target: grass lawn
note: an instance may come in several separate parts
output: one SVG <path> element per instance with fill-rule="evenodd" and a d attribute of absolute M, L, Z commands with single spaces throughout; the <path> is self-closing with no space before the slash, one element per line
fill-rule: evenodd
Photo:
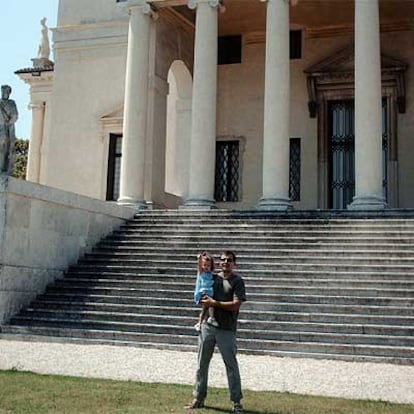
<path fill-rule="evenodd" d="M 182 407 L 191 400 L 192 387 L 179 385 L 153 384 L 133 382 L 42 375 L 13 371 L 0 371 L 0 414 L 11 413 L 91 413 L 102 414 L 109 413 L 168 414 L 189 412 Z M 414 414 L 414 405 L 401 405 L 382 402 L 358 401 L 335 398 L 315 397 L 285 393 L 245 391 L 244 405 L 246 414 Z M 198 414 L 230 413 L 232 405 L 228 400 L 227 390 L 210 388 L 207 402 L 208 408 L 193 411 Z"/>

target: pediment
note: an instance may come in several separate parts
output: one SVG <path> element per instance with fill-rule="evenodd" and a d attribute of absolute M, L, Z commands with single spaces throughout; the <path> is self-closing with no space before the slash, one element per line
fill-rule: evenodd
<path fill-rule="evenodd" d="M 107 112 L 102 115 L 101 116 L 101 121 L 109 120 L 110 119 L 123 118 L 124 112 L 124 106 L 125 105 L 121 104 L 119 105 Z"/>
<path fill-rule="evenodd" d="M 305 72 L 309 75 L 316 76 L 325 74 L 346 73 L 354 71 L 354 59 L 355 55 L 354 50 L 354 45 L 353 43 L 332 54 L 306 69 Z M 384 54 L 381 54 L 381 67 L 383 71 L 405 71 L 407 67 L 406 63 Z"/>
<path fill-rule="evenodd" d="M 111 133 L 118 132 L 122 131 L 124 112 L 124 104 L 122 103 L 113 108 L 107 112 L 101 115 L 100 122 L 102 126 L 104 131 L 111 132 Z"/>
<path fill-rule="evenodd" d="M 315 118 L 317 114 L 317 109 L 319 105 L 318 99 L 318 92 L 325 89 L 333 89 L 354 88 L 354 72 L 355 60 L 354 43 L 328 56 L 310 67 L 304 71 L 307 75 L 309 99 L 308 105 L 310 117 Z M 398 109 L 400 113 L 405 113 L 406 103 L 406 96 L 404 75 L 408 65 L 404 62 L 384 54 L 381 54 L 381 63 L 382 83 L 387 82 L 395 88 L 397 97 Z"/>

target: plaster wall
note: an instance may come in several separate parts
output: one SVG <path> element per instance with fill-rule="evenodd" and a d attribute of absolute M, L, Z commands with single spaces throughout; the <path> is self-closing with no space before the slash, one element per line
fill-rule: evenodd
<path fill-rule="evenodd" d="M 120 2 L 118 3 L 114 0 L 59 0 L 58 19 L 58 26 L 86 24 L 109 21 L 120 19 L 124 19 L 128 20 L 127 15 L 127 2 Z"/>
<path fill-rule="evenodd" d="M 381 38 L 381 43 L 383 51 L 393 57 L 407 63 L 408 65 L 405 78 L 406 90 L 406 110 L 405 114 L 398 114 L 398 169 L 399 191 L 399 208 L 412 208 L 414 205 L 414 165 L 413 161 L 414 147 L 414 45 L 414 36 L 413 32 L 396 32 L 392 33 L 383 34 Z"/>
<path fill-rule="evenodd" d="M 53 118 L 50 128 L 50 139 L 47 170 L 45 182 L 50 186 L 100 199 L 105 199 L 109 134 L 103 130 L 101 120 L 104 115 L 123 105 L 126 52 L 127 25 L 119 25 L 116 29 L 98 25 L 86 34 L 84 39 L 78 38 L 72 41 L 74 33 L 65 31 L 55 33 L 56 41 L 55 57 L 56 61 L 55 76 L 52 99 L 53 111 Z M 106 37 L 110 38 L 107 45 L 100 44 L 100 40 Z"/>
<path fill-rule="evenodd" d="M 91 249 L 99 240 L 133 216 L 134 210 L 116 205 L 12 178 L 2 175 L 0 179 L 0 325 L 32 300 L 38 294 L 44 291 L 47 285 L 57 278 L 61 278 L 68 266 L 77 262 L 78 258 Z"/>
<path fill-rule="evenodd" d="M 244 151 L 241 155 L 242 159 L 242 201 L 238 203 L 219 203 L 219 207 L 228 208 L 245 209 L 254 208 L 262 194 L 263 123 L 264 98 L 265 56 L 265 42 L 245 42 L 243 47 L 241 64 L 225 65 L 219 66 L 218 109 L 218 137 L 241 137 L 244 142 Z M 295 208 L 304 209 L 317 209 L 317 120 L 309 117 L 307 104 L 308 100 L 306 77 L 304 70 L 316 59 L 314 53 L 312 57 L 306 53 L 307 41 L 304 38 L 304 54 L 302 59 L 290 61 L 291 105 L 290 138 L 301 138 L 301 201 L 293 203 Z M 344 43 L 343 39 L 332 44 L 320 44 L 315 47 L 319 52 L 321 59 Z"/>

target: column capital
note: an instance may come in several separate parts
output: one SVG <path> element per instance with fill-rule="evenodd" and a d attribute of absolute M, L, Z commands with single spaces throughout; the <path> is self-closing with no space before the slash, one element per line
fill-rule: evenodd
<path fill-rule="evenodd" d="M 189 8 L 193 10 L 197 8 L 198 4 L 202 3 L 206 3 L 212 7 L 215 8 L 220 8 L 220 11 L 223 11 L 224 7 L 222 4 L 221 0 L 188 0 L 188 2 L 187 4 Z"/>
<path fill-rule="evenodd" d="M 40 110 L 44 108 L 45 106 L 45 102 L 43 101 L 37 101 L 33 102 L 30 102 L 28 105 L 28 109 L 31 110 Z"/>
<path fill-rule="evenodd" d="M 158 17 L 158 13 L 157 13 L 152 9 L 151 4 L 151 3 L 146 0 L 128 0 L 127 7 L 128 5 L 129 10 L 129 14 L 131 14 L 131 10 L 134 8 L 138 8 L 143 14 L 148 15 L 154 19 L 154 20 Z"/>
<path fill-rule="evenodd" d="M 287 3 L 288 3 L 292 6 L 296 6 L 298 4 L 299 0 L 281 0 L 284 1 Z M 266 2 L 266 3 L 272 0 L 260 0 L 262 2 Z"/>

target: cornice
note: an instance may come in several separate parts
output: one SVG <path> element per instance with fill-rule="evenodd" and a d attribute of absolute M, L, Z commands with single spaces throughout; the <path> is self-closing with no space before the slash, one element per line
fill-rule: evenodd
<path fill-rule="evenodd" d="M 346 36 L 354 36 L 354 27 L 353 23 L 348 25 L 327 26 L 319 28 L 314 27 L 310 27 L 306 29 L 308 39 L 324 38 Z M 407 20 L 391 22 L 385 22 L 380 24 L 380 32 L 383 33 L 391 32 L 410 31 L 414 31 L 414 19 L 409 19 Z"/>

